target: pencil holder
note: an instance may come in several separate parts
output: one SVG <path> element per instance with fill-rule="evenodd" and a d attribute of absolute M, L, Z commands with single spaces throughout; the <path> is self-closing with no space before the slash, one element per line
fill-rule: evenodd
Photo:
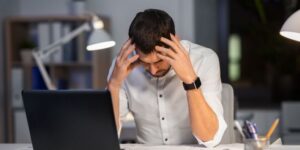
<path fill-rule="evenodd" d="M 268 148 L 269 144 L 269 140 L 267 138 L 263 137 L 258 137 L 258 139 L 251 139 L 253 138 L 248 139 L 244 139 L 244 150 L 263 150 L 267 148 Z"/>

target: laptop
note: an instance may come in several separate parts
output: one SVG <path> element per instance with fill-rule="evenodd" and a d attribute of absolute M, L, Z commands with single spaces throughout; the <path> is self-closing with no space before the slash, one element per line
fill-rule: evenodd
<path fill-rule="evenodd" d="M 108 91 L 78 91 L 60 90 L 56 91 L 40 90 L 34 90 L 30 91 L 22 91 L 22 95 L 27 118 L 32 142 L 33 148 L 35 150 L 120 150 L 120 148 L 113 112 L 110 94 Z"/>

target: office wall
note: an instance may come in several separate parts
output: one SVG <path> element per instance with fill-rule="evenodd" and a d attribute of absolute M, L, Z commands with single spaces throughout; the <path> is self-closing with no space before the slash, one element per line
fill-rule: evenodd
<path fill-rule="evenodd" d="M 149 8 L 155 8 L 164 10 L 168 12 L 173 18 L 175 22 L 176 30 L 179 35 L 183 39 L 194 41 L 194 9 L 193 4 L 194 6 L 194 0 L 163 0 L 165 1 L 157 0 L 87 0 L 87 10 L 93 11 L 102 15 L 108 16 L 111 20 L 112 28 L 111 26 L 112 36 L 114 40 L 115 40 L 117 44 L 114 49 L 113 56 L 115 56 L 118 52 L 123 43 L 127 40 L 128 36 L 128 29 L 131 22 L 137 12 Z"/>
<path fill-rule="evenodd" d="M 5 82 L 4 81 L 4 60 L 3 53 L 4 55 L 3 44 L 3 32 L 2 34 L 3 25 L 2 27 L 3 21 L 2 23 L 3 17 L 3 6 L 4 6 L 2 1 L 0 1 L 0 33 L 0 65 L 0 79 L 1 83 Z M 3 138 L 4 134 L 3 135 L 4 127 L 2 122 L 4 122 L 4 85 L 0 83 L 0 143 L 3 142 Z"/>
<path fill-rule="evenodd" d="M 68 8 L 69 8 L 71 0 L 18 0 L 19 6 L 19 15 L 28 16 L 34 16 L 53 15 L 61 15 L 68 14 L 69 10 Z"/>
<path fill-rule="evenodd" d="M 217 25 L 218 18 L 217 14 L 218 10 L 218 0 L 195 0 L 194 8 L 195 12 L 195 18 L 194 16 L 195 22 L 195 38 L 196 42 L 200 44 L 210 48 L 216 51 L 217 51 L 218 45 L 218 32 L 217 34 L 218 27 L 218 23 Z"/>
<path fill-rule="evenodd" d="M 5 118 L 4 107 L 4 86 L 3 81 L 4 83 L 4 77 L 5 73 L 4 71 L 5 63 L 5 59 L 4 38 L 3 27 L 4 19 L 9 16 L 11 15 L 15 15 L 16 14 L 18 10 L 18 5 L 19 7 L 17 0 L 0 0 L 0 84 L 1 82 L 0 87 L 0 143 L 3 142 L 4 142 L 5 136 L 4 138 L 5 126 L 3 122 L 5 122 L 4 116 Z"/>

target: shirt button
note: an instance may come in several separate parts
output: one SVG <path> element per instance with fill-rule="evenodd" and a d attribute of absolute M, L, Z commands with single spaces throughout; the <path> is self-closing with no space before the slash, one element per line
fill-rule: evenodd
<path fill-rule="evenodd" d="M 168 138 L 165 138 L 166 143 L 168 140 Z"/>
<path fill-rule="evenodd" d="M 158 96 L 161 98 L 164 96 L 161 94 Z"/>
<path fill-rule="evenodd" d="M 163 118 L 162 116 L 162 120 L 165 120 L 164 116 Z"/>

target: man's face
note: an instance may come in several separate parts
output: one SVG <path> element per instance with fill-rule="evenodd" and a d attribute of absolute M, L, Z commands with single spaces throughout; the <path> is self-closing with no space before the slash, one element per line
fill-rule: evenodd
<path fill-rule="evenodd" d="M 165 61 L 161 59 L 156 55 L 157 53 L 155 51 L 149 54 L 145 54 L 140 51 L 141 50 L 136 50 L 137 54 L 139 54 L 139 60 L 147 72 L 148 72 L 154 77 L 161 77 L 165 75 L 169 70 L 171 66 L 170 65 L 170 64 Z"/>

